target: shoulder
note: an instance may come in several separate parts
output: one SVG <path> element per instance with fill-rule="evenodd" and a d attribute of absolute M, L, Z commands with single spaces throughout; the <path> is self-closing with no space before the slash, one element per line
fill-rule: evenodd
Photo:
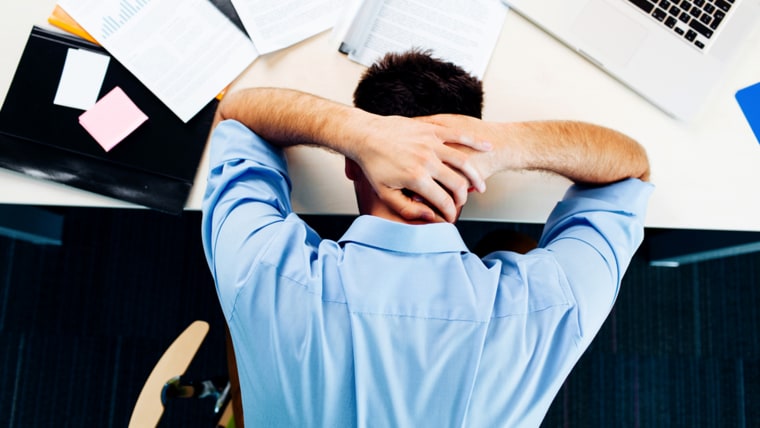
<path fill-rule="evenodd" d="M 508 251 L 499 251 L 491 253 L 483 259 L 486 264 L 493 267 L 498 266 L 500 278 L 494 314 L 495 317 L 518 316 L 528 316 L 533 313 L 544 311 L 553 308 L 562 307 L 566 308 L 574 304 L 574 300 L 566 278 L 564 270 L 550 251 L 540 248 L 531 251 L 524 255 Z"/>

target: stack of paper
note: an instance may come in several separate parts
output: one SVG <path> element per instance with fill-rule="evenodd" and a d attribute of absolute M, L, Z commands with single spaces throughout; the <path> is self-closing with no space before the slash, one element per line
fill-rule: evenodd
<path fill-rule="evenodd" d="M 240 31 L 216 8 L 206 0 L 60 0 L 59 5 L 120 62 L 126 67 L 181 119 L 187 122 L 259 56 L 251 41 Z"/>
<path fill-rule="evenodd" d="M 386 52 L 407 50 L 411 48 L 430 49 L 439 57 L 458 64 L 479 77 L 484 74 L 506 13 L 506 7 L 498 0 L 354 0 L 347 2 L 336 0 L 230 0 L 250 39 L 207 0 L 60 0 L 59 4 L 81 27 L 139 79 L 181 119 L 186 122 L 242 72 L 260 54 L 282 49 L 334 26 L 334 35 L 341 40 L 341 50 L 351 59 L 368 66 Z M 64 19 L 60 25 L 81 32 Z"/>

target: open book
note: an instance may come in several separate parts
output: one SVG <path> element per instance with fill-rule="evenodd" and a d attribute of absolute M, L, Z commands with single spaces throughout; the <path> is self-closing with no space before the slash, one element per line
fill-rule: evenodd
<path fill-rule="evenodd" d="M 347 54 L 353 60 L 367 66 L 386 53 L 406 51 L 411 48 L 430 49 L 436 57 L 455 63 L 476 76 L 483 77 L 506 16 L 507 8 L 498 0 L 358 0 L 347 6 L 343 17 L 334 28 L 333 38 L 340 41 L 340 51 Z"/>

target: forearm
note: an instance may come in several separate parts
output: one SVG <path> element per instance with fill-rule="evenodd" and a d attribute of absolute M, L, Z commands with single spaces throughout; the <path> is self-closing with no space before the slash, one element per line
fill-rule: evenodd
<path fill-rule="evenodd" d="M 292 90 L 267 88 L 251 88 L 228 94 L 221 103 L 217 111 L 216 122 L 227 119 L 235 119 L 272 144 L 283 147 L 299 144 L 315 145 L 331 149 L 350 157 L 354 155 L 351 151 L 352 143 L 356 143 L 355 139 L 361 138 L 359 132 L 361 123 L 372 120 L 372 115 L 357 109 L 312 95 Z"/>
<path fill-rule="evenodd" d="M 489 168 L 494 172 L 505 169 L 519 169 L 549 171 L 564 176 L 575 183 L 604 184 L 630 178 L 649 179 L 649 162 L 644 148 L 628 136 L 611 129 L 586 123 L 562 121 L 546 121 L 541 122 L 506 123 L 490 124 L 495 150 L 486 156 L 491 156 Z"/>

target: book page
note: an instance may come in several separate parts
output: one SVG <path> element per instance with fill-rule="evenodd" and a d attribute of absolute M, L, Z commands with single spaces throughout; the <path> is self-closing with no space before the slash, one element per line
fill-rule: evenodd
<path fill-rule="evenodd" d="M 285 48 L 319 33 L 332 27 L 337 19 L 341 5 L 340 0 L 231 0 L 245 28 L 252 40 L 257 50 L 262 54 Z"/>
<path fill-rule="evenodd" d="M 459 65 L 479 78 L 483 77 L 506 16 L 507 7 L 497 0 L 365 0 L 361 6 L 377 13 L 357 13 L 354 17 L 372 16 L 370 22 L 353 23 L 349 26 L 351 30 L 344 40 L 342 51 L 347 52 L 350 59 L 367 66 L 388 52 L 401 52 L 412 48 L 431 49 L 435 56 Z"/>
<path fill-rule="evenodd" d="M 207 0 L 60 0 L 58 4 L 183 121 L 188 121 L 241 73 L 258 55 L 252 43 L 238 28 Z"/>

